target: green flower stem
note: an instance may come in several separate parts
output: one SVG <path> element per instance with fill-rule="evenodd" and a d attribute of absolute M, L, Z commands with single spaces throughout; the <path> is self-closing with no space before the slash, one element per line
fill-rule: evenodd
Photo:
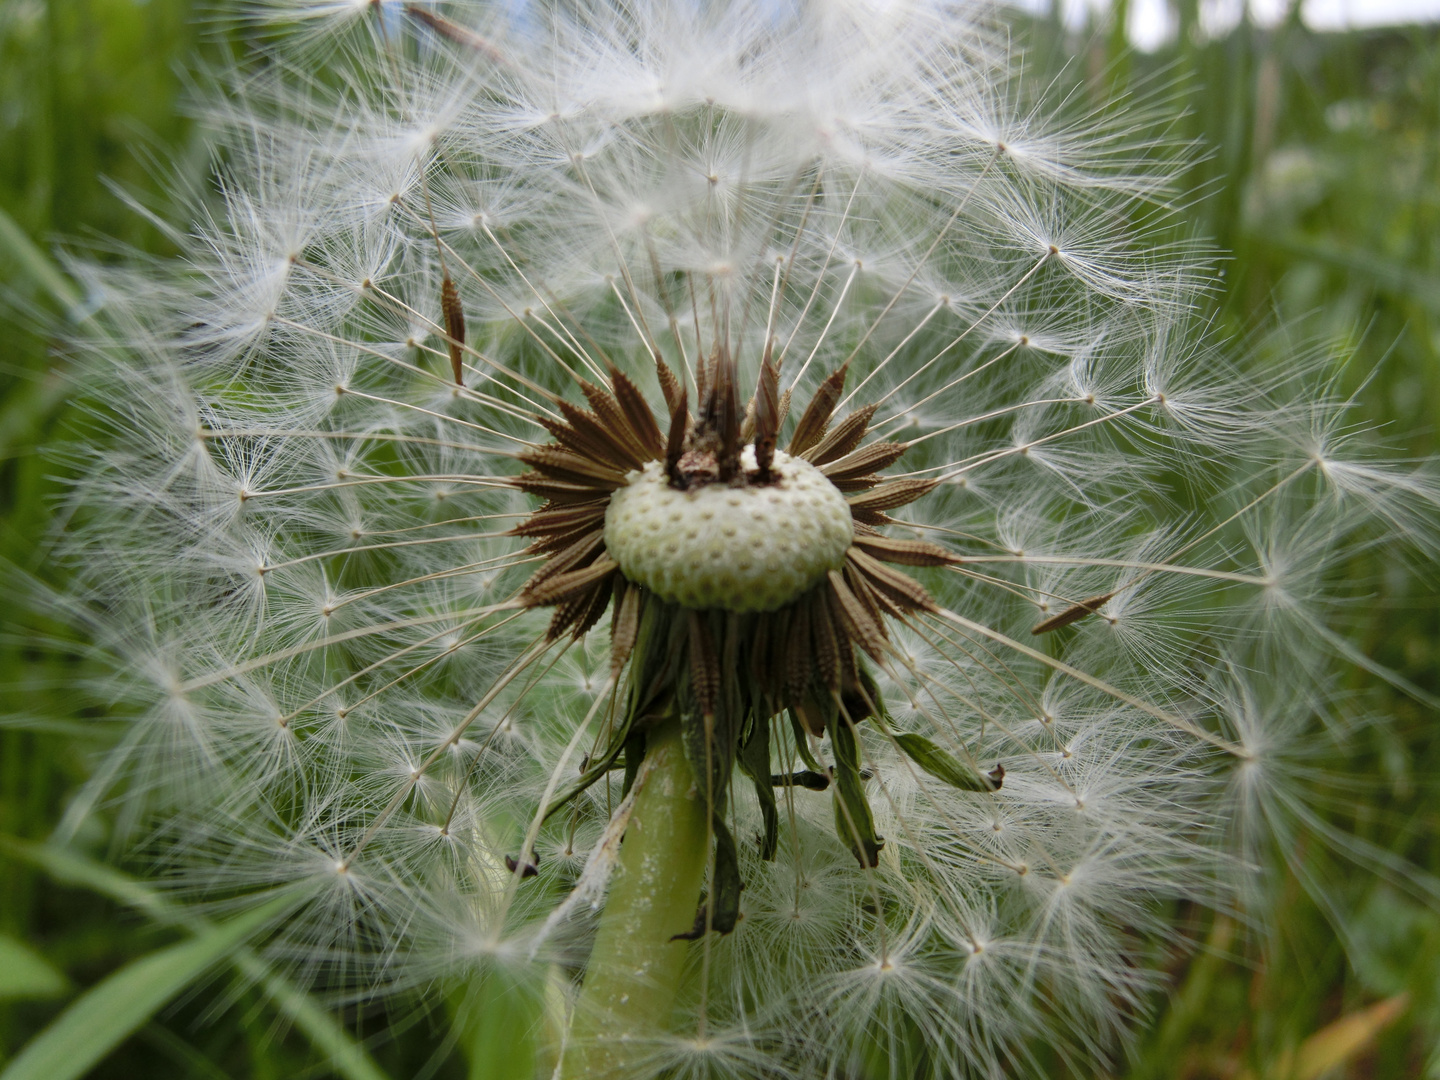
<path fill-rule="evenodd" d="M 672 936 L 692 929 L 708 859 L 706 806 L 683 752 L 679 720 L 675 718 L 649 733 L 644 777 L 634 805 L 576 1009 L 563 1070 L 564 1080 L 599 1080 L 633 1075 L 632 1063 L 645 1054 L 650 1039 L 666 1030 L 676 1004 L 689 941 L 672 941 Z"/>

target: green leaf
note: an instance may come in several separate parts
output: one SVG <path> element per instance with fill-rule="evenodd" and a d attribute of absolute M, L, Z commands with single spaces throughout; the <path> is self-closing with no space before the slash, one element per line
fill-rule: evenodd
<path fill-rule="evenodd" d="M 209 925 L 204 919 L 186 917 L 182 909 L 174 905 L 154 889 L 109 866 L 61 847 L 28 842 L 0 834 L 0 850 L 14 858 L 37 866 L 61 884 L 88 889 L 137 910 L 168 925 L 183 925 L 191 930 Z"/>
<path fill-rule="evenodd" d="M 795 746 L 803 764 L 812 771 L 818 773 L 825 773 L 827 769 L 818 762 L 810 751 L 806 728 L 795 709 L 789 709 L 788 714 L 792 729 Z"/>
<path fill-rule="evenodd" d="M 835 761 L 834 780 L 834 819 L 838 836 L 850 849 L 863 868 L 878 867 L 878 855 L 885 841 L 876 833 L 872 812 L 859 771 L 859 750 L 854 728 L 843 717 L 835 715 L 830 718 L 829 728 Z"/>
<path fill-rule="evenodd" d="M 740 748 L 739 761 L 742 770 L 751 780 L 762 812 L 763 834 L 761 841 L 761 858 L 767 861 L 774 860 L 778 842 L 778 806 L 771 779 L 770 720 L 762 711 L 753 715 L 749 737 Z"/>
<path fill-rule="evenodd" d="M 42 429 L 56 411 L 72 396 L 73 388 L 59 373 L 52 371 L 32 382 L 20 386 L 13 390 L 0 413 L 0 460 L 8 460 L 26 451 L 34 445 Z"/>
<path fill-rule="evenodd" d="M 1425 273 L 1422 267 L 1388 257 L 1371 249 L 1353 247 L 1325 239 L 1313 239 L 1302 234 L 1293 232 L 1282 236 L 1262 236 L 1265 240 L 1286 253 L 1302 259 L 1311 259 L 1342 270 L 1352 277 L 1367 280 L 1378 289 L 1393 295 L 1405 298 L 1433 310 L 1440 310 L 1440 276 Z"/>
<path fill-rule="evenodd" d="M 8 214 L 0 209 L 0 254 L 8 255 L 7 261 L 17 269 L 21 276 L 29 279 L 69 313 L 79 307 L 81 297 L 77 289 L 52 261 Z"/>
<path fill-rule="evenodd" d="M 130 963 L 84 993 L 48 1027 L 26 1045 L 0 1076 L 0 1080 L 77 1080 L 162 1007 L 292 903 L 289 897 L 279 897 L 181 943 L 157 951 Z"/>
<path fill-rule="evenodd" d="M 620 726 L 613 734 L 606 750 L 600 757 L 591 761 L 579 779 L 564 787 L 552 796 L 545 808 L 543 819 L 548 818 L 607 774 L 622 752 L 632 745 L 630 739 L 633 714 L 627 713 Z M 627 759 L 626 768 L 628 778 L 630 767 Z M 628 791 L 628 779 L 625 790 Z"/>
<path fill-rule="evenodd" d="M 920 734 L 896 734 L 893 738 L 901 750 L 924 771 L 947 784 L 961 790 L 983 792 L 990 792 L 998 789 L 1004 774 L 997 766 L 998 777 L 993 773 L 988 776 L 961 762 L 953 755 Z"/>
<path fill-rule="evenodd" d="M 290 1020 L 328 1060 L 330 1067 L 345 1080 L 389 1080 L 362 1045 L 338 1022 L 330 1012 L 319 1005 L 312 996 L 271 969 L 268 964 L 247 948 L 232 958 L 235 965 L 244 975 L 257 983 L 280 1012 Z"/>
<path fill-rule="evenodd" d="M 345 1080 L 389 1080 L 364 1049 L 327 1010 L 318 1005 L 313 997 L 278 973 L 248 947 L 240 947 L 230 958 L 241 974 L 258 985 L 275 1005 L 328 1059 L 331 1068 Z M 180 926 L 199 934 L 214 928 L 212 923 L 174 904 L 153 888 L 109 866 L 60 847 L 28 843 L 0 835 L 0 851 L 38 866 L 62 884 L 89 889 L 138 910 L 166 925 Z"/>
<path fill-rule="evenodd" d="M 45 959 L 22 942 L 8 936 L 0 935 L 0 1000 L 28 999 L 54 997 L 64 993 L 68 986 L 65 976 Z"/>
<path fill-rule="evenodd" d="M 544 1021 L 544 988 L 521 980 L 497 965 L 472 982 L 455 1018 L 469 1063 L 469 1080 L 525 1080 L 536 1075 L 540 1062 L 540 1045 Z"/>
<path fill-rule="evenodd" d="M 714 867 L 709 899 L 705 902 L 710 910 L 710 928 L 722 934 L 732 933 L 740 916 L 740 896 L 744 887 L 740 873 L 738 853 L 733 837 L 725 823 L 717 817 L 713 822 L 716 846 Z"/>
<path fill-rule="evenodd" d="M 88 317 L 81 293 L 55 263 L 4 210 L 0 208 L 0 280 L 10 285 L 24 280 L 52 298 L 72 322 L 78 323 Z M 0 460 L 6 460 L 31 447 L 50 418 L 73 394 L 75 388 L 54 368 L 35 374 L 33 380 L 12 390 L 0 411 Z"/>
<path fill-rule="evenodd" d="M 642 731 L 629 730 L 624 745 L 624 772 L 621 797 L 628 795 L 635 781 L 646 753 L 646 734 Z"/>
<path fill-rule="evenodd" d="M 722 707 L 713 717 L 692 710 L 681 714 L 681 724 L 683 746 L 687 761 L 697 779 L 705 776 L 707 764 L 712 765 L 712 782 L 708 791 L 715 851 L 709 900 L 702 904 L 690 935 L 677 935 L 681 938 L 698 938 L 707 927 L 724 935 L 732 932 L 739 918 L 741 883 L 737 847 L 725 821 L 729 777 L 733 771 L 736 747 L 732 712 Z"/>

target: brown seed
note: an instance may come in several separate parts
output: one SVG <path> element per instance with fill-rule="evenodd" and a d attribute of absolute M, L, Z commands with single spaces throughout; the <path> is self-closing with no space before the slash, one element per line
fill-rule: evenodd
<path fill-rule="evenodd" d="M 890 510 L 907 504 L 934 490 L 940 481 L 933 479 L 900 479 L 884 483 L 862 494 L 854 496 L 848 500 L 852 512 L 861 511 L 873 512 Z"/>
<path fill-rule="evenodd" d="M 925 541 L 898 539 L 882 536 L 868 536 L 857 533 L 853 544 L 872 557 L 886 562 L 904 565 L 927 567 L 958 564 L 963 560 L 937 545 Z"/>
<path fill-rule="evenodd" d="M 617 674 L 629 658 L 638 636 L 640 593 L 639 589 L 628 585 L 621 576 L 617 581 L 616 589 L 617 593 L 616 613 L 612 622 L 611 662 L 612 672 Z"/>
<path fill-rule="evenodd" d="M 939 610 L 928 592 L 919 582 L 873 558 L 857 546 L 852 546 L 847 553 L 847 558 L 875 589 L 904 610 L 919 610 L 933 612 Z"/>
<path fill-rule="evenodd" d="M 1052 617 L 1037 623 L 1031 630 L 1032 635 L 1041 635 L 1074 623 L 1095 612 L 1115 595 L 1114 591 L 1090 597 L 1074 604 Z"/>
<path fill-rule="evenodd" d="M 909 447 L 908 443 L 888 442 L 875 442 L 829 461 L 821 467 L 822 473 L 837 484 L 885 469 L 900 459 Z"/>
<path fill-rule="evenodd" d="M 822 465 L 838 460 L 851 452 L 858 445 L 868 430 L 869 423 L 879 405 L 870 405 L 850 414 L 846 419 L 838 424 L 815 445 L 802 455 L 816 465 Z"/>
<path fill-rule="evenodd" d="M 666 472 L 672 486 L 683 488 L 686 484 L 679 468 L 681 459 L 684 455 L 685 442 L 688 426 L 687 391 L 682 387 L 671 407 L 671 414 L 666 449 Z"/>
<path fill-rule="evenodd" d="M 878 662 L 883 661 L 886 638 L 882 623 L 873 618 L 870 613 L 846 584 L 840 572 L 832 570 L 827 574 L 832 598 L 851 638 L 873 659 Z"/>
<path fill-rule="evenodd" d="M 586 565 L 592 556 L 603 549 L 604 530 L 599 528 L 579 538 L 548 560 L 527 582 L 522 592 L 522 598 L 528 600 L 549 580 L 572 568 Z M 530 601 L 537 604 L 543 601 Z"/>
<path fill-rule="evenodd" d="M 849 364 L 843 365 L 821 383 L 798 423 L 788 447 L 788 452 L 794 455 L 801 455 L 824 436 L 829 420 L 842 392 Z"/>
<path fill-rule="evenodd" d="M 652 410 L 637 387 L 621 372 L 612 366 L 610 372 L 616 400 L 628 423 L 631 435 L 651 460 L 663 451 L 664 444 Z"/>
<path fill-rule="evenodd" d="M 625 472 L 618 467 L 602 463 L 584 455 L 552 446 L 543 446 L 518 455 L 519 460 L 547 476 L 560 480 L 580 484 L 588 484 L 599 490 L 612 490 L 625 482 Z"/>
<path fill-rule="evenodd" d="M 458 292 L 447 270 L 443 270 L 441 297 L 442 309 L 449 341 L 447 342 L 454 378 L 457 385 L 463 385 L 462 347 L 465 341 L 466 331 L 464 314 Z"/>
<path fill-rule="evenodd" d="M 590 588 L 598 582 L 604 581 L 618 569 L 618 564 L 603 553 L 594 563 L 581 569 L 551 576 L 536 588 L 527 587 L 519 598 L 528 606 L 544 606 L 556 604 Z"/>
<path fill-rule="evenodd" d="M 703 714 L 709 716 L 715 714 L 718 702 L 721 680 L 720 664 L 702 612 L 688 611 L 690 678 L 695 701 Z"/>
<path fill-rule="evenodd" d="M 770 359 L 774 343 L 772 339 L 767 345 L 761 367 L 754 399 L 754 427 L 753 438 L 758 469 L 758 478 L 761 483 L 768 482 L 780 421 L 780 406 L 778 386 L 779 371 Z"/>
<path fill-rule="evenodd" d="M 506 62 L 505 56 L 490 42 L 482 36 L 439 15 L 420 4 L 411 3 L 404 6 L 405 13 L 428 26 L 440 36 L 455 43 L 482 53 L 497 62 Z"/>
<path fill-rule="evenodd" d="M 657 352 L 655 356 L 655 360 L 657 375 L 668 410 L 672 416 L 677 407 L 683 400 L 686 388 Z"/>

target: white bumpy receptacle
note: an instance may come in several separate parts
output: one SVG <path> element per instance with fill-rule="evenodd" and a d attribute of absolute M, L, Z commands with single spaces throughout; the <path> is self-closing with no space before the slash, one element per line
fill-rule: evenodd
<path fill-rule="evenodd" d="M 836 487 L 811 463 L 776 450 L 771 468 L 772 484 L 737 486 L 716 482 L 684 492 L 669 486 L 662 462 L 654 461 L 630 475 L 628 484 L 614 493 L 606 513 L 605 544 L 627 579 L 682 607 L 747 612 L 774 611 L 797 599 L 833 570 L 840 568 L 854 535 L 849 505 Z M 752 478 L 757 468 L 753 447 L 744 448 L 741 465 Z"/>

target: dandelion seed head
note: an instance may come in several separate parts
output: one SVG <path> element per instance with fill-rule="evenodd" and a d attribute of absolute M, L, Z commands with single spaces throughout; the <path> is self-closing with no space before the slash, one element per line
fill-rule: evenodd
<path fill-rule="evenodd" d="M 646 710 L 679 700 L 735 723 L 716 751 L 739 900 L 690 950 L 675 1027 L 637 1050 L 637 1075 L 831 1077 L 883 1059 L 900 1076 L 915 1041 L 946 1075 L 1000 1076 L 1043 1042 L 1080 1070 L 1114 1059 L 1158 979 L 1150 967 L 1173 901 L 1224 904 L 1254 892 L 1264 851 L 1310 818 L 1303 746 L 1341 738 L 1352 719 L 1333 691 L 1335 664 L 1356 661 L 1336 614 L 1334 567 L 1350 551 L 1399 539 L 1433 553 L 1439 490 L 1431 474 L 1378 459 L 1303 358 L 1280 374 L 1247 370 L 1200 323 L 1209 254 L 1125 224 L 1155 212 L 1189 151 L 1145 136 L 1144 105 L 1091 116 L 1031 90 L 988 10 L 928 3 L 533 6 L 273 2 L 248 6 L 243 17 L 272 41 L 273 66 L 216 88 L 217 198 L 192 210 L 183 259 L 171 267 L 93 270 L 103 332 L 81 345 L 99 399 L 66 549 L 84 619 L 114 669 L 99 691 L 135 716 L 134 730 L 81 806 L 127 799 L 124 818 L 182 889 L 227 901 L 281 885 L 300 905 L 270 947 L 312 980 L 344 994 L 433 986 L 496 969 L 532 990 L 553 978 L 580 981 L 619 858 Z M 333 93 L 305 73 L 319 62 L 343 74 Z"/>

